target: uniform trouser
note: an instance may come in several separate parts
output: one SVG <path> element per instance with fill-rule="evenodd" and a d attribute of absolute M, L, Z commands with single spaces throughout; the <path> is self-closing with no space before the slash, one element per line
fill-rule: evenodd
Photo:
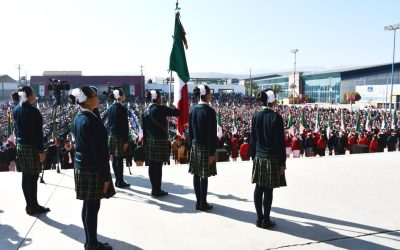
<path fill-rule="evenodd" d="M 39 176 L 38 172 L 37 174 L 22 173 L 22 187 L 24 195 L 26 202 L 26 208 L 35 208 L 38 206 L 37 195 L 37 184 Z"/>
<path fill-rule="evenodd" d="M 83 201 L 82 214 L 82 220 L 84 227 L 86 240 L 85 245 L 87 244 L 92 246 L 96 246 L 97 244 L 97 230 L 98 214 L 100 207 L 100 200 L 85 200 Z"/>
<path fill-rule="evenodd" d="M 261 221 L 266 221 L 266 222 L 270 221 L 270 213 L 272 204 L 273 196 L 273 189 L 256 185 L 254 192 L 254 202 L 257 214 L 258 220 Z M 264 211 L 263 213 L 263 209 L 264 207 Z"/>
<path fill-rule="evenodd" d="M 152 192 L 155 193 L 156 193 L 161 191 L 162 173 L 162 168 L 163 162 L 161 161 L 149 161 L 149 177 L 152 187 Z"/>
<path fill-rule="evenodd" d="M 207 196 L 208 182 L 208 178 L 206 177 L 204 178 L 194 174 L 193 176 L 193 180 L 194 188 L 196 196 L 197 203 L 195 203 L 199 206 L 206 205 L 207 203 Z"/>
<path fill-rule="evenodd" d="M 113 156 L 112 165 L 114 172 L 117 184 L 118 183 L 122 183 L 124 182 L 123 177 L 123 156 Z"/>

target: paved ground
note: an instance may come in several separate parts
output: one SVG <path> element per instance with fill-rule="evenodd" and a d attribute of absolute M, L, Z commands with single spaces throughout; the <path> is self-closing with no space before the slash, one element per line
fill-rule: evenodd
<path fill-rule="evenodd" d="M 192 186 L 192 176 L 188 174 L 186 165 L 165 167 L 163 173 L 163 188 L 171 193 L 166 197 L 156 199 L 149 196 L 150 188 L 146 167 L 132 168 L 133 175 L 125 175 L 125 179 L 132 184 L 130 189 L 119 189 L 116 197 L 102 201 L 99 217 L 98 233 L 101 241 L 107 241 L 116 249 L 296 249 L 400 249 L 400 152 L 388 153 L 342 156 L 308 159 L 289 159 L 287 165 L 288 188 L 275 189 L 272 215 L 277 223 L 276 229 L 270 231 L 257 228 L 254 224 L 256 216 L 253 204 L 253 186 L 250 182 L 251 162 L 224 163 L 218 164 L 218 175 L 209 179 L 209 201 L 215 208 L 209 213 L 195 211 L 195 198 Z M 0 250 L 17 249 L 83 249 L 84 234 L 80 217 L 82 202 L 75 199 L 73 176 L 73 171 L 69 170 L 58 174 L 53 171 L 46 171 L 44 178 L 47 184 L 39 184 L 39 202 L 53 209 L 49 214 L 33 218 L 24 213 L 25 203 L 20 185 L 21 174 L 12 172 L 0 173 Z"/>

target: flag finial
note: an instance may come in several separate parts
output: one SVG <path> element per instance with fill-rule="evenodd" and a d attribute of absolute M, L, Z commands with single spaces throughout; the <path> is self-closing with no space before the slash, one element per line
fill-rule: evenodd
<path fill-rule="evenodd" d="M 179 11 L 180 10 L 178 0 L 176 2 L 176 6 L 175 11 Z"/>

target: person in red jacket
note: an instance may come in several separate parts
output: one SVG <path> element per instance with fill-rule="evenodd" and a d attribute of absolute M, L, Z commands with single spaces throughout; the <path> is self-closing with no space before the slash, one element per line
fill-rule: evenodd
<path fill-rule="evenodd" d="M 356 142 L 355 135 L 352 133 L 351 133 L 348 139 L 348 147 L 351 155 L 353 152 L 353 145 L 357 143 Z"/>
<path fill-rule="evenodd" d="M 249 145 L 247 137 L 244 138 L 244 142 L 240 147 L 240 156 L 243 162 L 244 161 L 248 161 L 250 160 L 250 156 L 249 152 L 250 144 Z"/>
<path fill-rule="evenodd" d="M 363 134 L 361 134 L 359 141 L 358 139 L 358 144 L 361 144 L 369 146 L 368 137 Z"/>
<path fill-rule="evenodd" d="M 378 152 L 378 141 L 375 134 L 374 134 L 370 143 L 369 148 L 370 153 Z"/>
<path fill-rule="evenodd" d="M 319 138 L 317 142 L 317 152 L 320 157 L 325 156 L 326 146 L 327 142 L 326 144 L 325 134 L 321 134 L 317 136 L 319 137 Z"/>
<path fill-rule="evenodd" d="M 296 134 L 294 138 L 292 139 L 292 143 L 291 145 L 293 153 L 293 158 L 299 158 L 300 156 L 300 145 L 301 141 L 299 139 L 300 136 L 297 131 Z"/>
<path fill-rule="evenodd" d="M 286 131 L 284 140 L 285 138 L 284 144 L 285 142 L 286 156 L 288 158 L 290 158 L 290 155 L 292 150 L 291 146 L 292 136 L 288 131 Z"/>

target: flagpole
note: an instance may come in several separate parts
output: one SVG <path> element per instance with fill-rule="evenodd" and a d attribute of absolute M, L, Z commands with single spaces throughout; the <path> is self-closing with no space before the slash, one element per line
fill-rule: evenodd
<path fill-rule="evenodd" d="M 169 88 L 169 99 L 168 102 L 170 106 L 171 104 L 171 95 L 172 81 L 172 71 L 170 71 L 170 75 Z"/>

